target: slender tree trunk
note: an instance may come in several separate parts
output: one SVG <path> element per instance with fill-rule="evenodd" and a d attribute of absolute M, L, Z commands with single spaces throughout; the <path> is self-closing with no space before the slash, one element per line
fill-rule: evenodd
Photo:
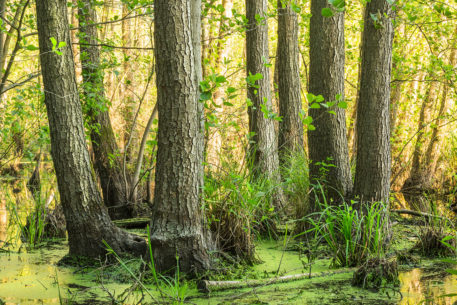
<path fill-rule="evenodd" d="M 279 132 L 278 147 L 281 158 L 288 153 L 302 151 L 304 143 L 303 136 L 303 124 L 299 114 L 302 108 L 300 85 L 299 57 L 298 38 L 298 17 L 290 3 L 284 4 L 282 0 L 278 0 L 278 30 L 277 65 L 279 104 L 279 113 L 282 119 L 279 124 Z"/>
<path fill-rule="evenodd" d="M 214 248 L 206 225 L 205 215 L 201 207 L 203 176 L 203 146 L 202 111 L 199 100 L 199 85 L 198 81 L 201 77 L 201 49 L 199 45 L 201 32 L 200 23 L 200 1 L 170 0 L 155 0 L 155 54 L 157 61 L 157 79 L 159 116 L 158 145 L 154 200 L 154 208 L 151 227 L 151 242 L 155 265 L 159 271 L 171 270 L 177 266 L 176 258 L 178 255 L 180 271 L 190 273 L 207 270 L 210 266 L 209 251 Z"/>
<path fill-rule="evenodd" d="M 127 162 L 135 160 L 134 153 L 138 144 L 138 132 L 134 127 L 134 120 L 136 109 L 135 97 L 132 91 L 134 87 L 134 68 L 131 64 L 133 54 L 131 50 L 124 49 L 122 50 L 124 58 L 123 65 L 124 79 L 121 88 L 121 97 L 123 105 L 124 135 L 124 152 L 126 155 Z M 131 27 L 131 19 L 122 20 L 122 41 L 125 46 L 133 46 L 133 30 Z M 122 17 L 126 16 L 130 13 L 126 4 L 122 4 Z"/>
<path fill-rule="evenodd" d="M 269 55 L 268 42 L 267 5 L 267 0 L 246 0 L 246 15 L 248 22 L 246 33 L 246 55 L 248 82 L 248 99 L 250 102 L 248 106 L 249 124 L 250 140 L 251 144 L 249 156 L 253 166 L 255 176 L 263 176 L 275 181 L 279 181 L 279 162 L 277 146 L 277 140 L 275 132 L 274 119 L 268 118 L 268 114 L 273 111 L 270 83 Z M 280 190 L 275 194 L 274 205 L 278 208 L 283 206 L 284 200 L 282 192 Z M 248 80 L 257 74 L 261 74 L 260 80 L 252 81 Z"/>
<path fill-rule="evenodd" d="M 361 201 L 381 201 L 388 205 L 389 202 L 391 160 L 390 149 L 390 115 L 389 111 L 390 97 L 390 87 L 393 33 L 393 27 L 391 19 L 393 14 L 391 6 L 386 0 L 373 0 L 366 4 L 364 19 L 365 26 L 362 37 L 362 70 L 357 113 L 357 156 L 355 182 L 355 195 L 359 196 Z M 376 21 L 373 16 L 377 17 Z"/>
<path fill-rule="evenodd" d="M 130 252 L 139 255 L 145 254 L 146 244 L 144 240 L 134 236 L 117 228 L 111 221 L 101 199 L 90 164 L 90 158 L 86 143 L 82 112 L 76 82 L 67 15 L 66 0 L 37 0 L 36 5 L 40 51 L 40 55 L 45 94 L 45 101 L 49 122 L 51 138 L 51 149 L 59 190 L 61 202 L 63 207 L 67 225 L 70 255 L 97 257 L 105 255 L 106 249 L 101 241 L 106 241 L 117 253 Z M 54 49 L 51 41 L 55 39 L 57 46 L 65 42 L 65 46 L 58 49 L 59 55 Z"/>
<path fill-rule="evenodd" d="M 420 188 L 429 177 L 425 177 L 427 165 L 430 162 L 424 158 L 427 148 L 428 138 L 430 135 L 430 128 L 426 128 L 430 122 L 433 110 L 433 106 L 436 100 L 439 87 L 439 83 L 434 81 L 430 83 L 430 85 L 426 97 L 423 101 L 420 112 L 417 133 L 417 137 L 413 152 L 412 163 L 409 177 L 402 186 L 402 191 L 406 192 L 410 192 L 414 189 Z"/>
<path fill-rule="evenodd" d="M 225 60 L 229 58 L 229 53 L 230 49 L 228 45 L 228 38 L 222 38 L 226 33 L 228 24 L 227 20 L 232 17 L 233 0 L 222 0 L 221 4 L 224 9 L 219 26 L 219 39 L 217 45 L 217 53 L 215 65 L 218 73 L 223 75 L 226 71 L 225 64 Z M 222 136 L 218 127 L 216 127 L 212 135 L 208 140 L 207 147 L 207 163 L 217 171 L 220 167 L 220 154 L 222 146 Z M 216 106 L 214 110 L 214 114 L 220 121 L 222 118 L 222 114 L 224 111 L 224 87 L 219 87 L 214 94 L 214 102 Z"/>
<path fill-rule="evenodd" d="M 93 7 L 92 0 L 82 0 L 78 12 L 79 17 L 81 38 L 80 53 L 82 68 L 84 96 L 83 100 L 90 125 L 90 133 L 92 145 L 94 153 L 94 163 L 96 171 L 99 177 L 102 190 L 104 203 L 108 210 L 111 219 L 120 219 L 133 217 L 133 210 L 132 205 L 128 201 L 127 195 L 130 191 L 130 186 L 125 184 L 122 172 L 120 165 L 121 161 L 118 155 L 118 149 L 111 123 L 104 90 L 104 77 L 103 72 L 100 68 L 100 51 L 96 44 L 98 44 L 98 38 L 97 27 L 90 24 L 97 23 L 96 11 Z"/>
<path fill-rule="evenodd" d="M 338 199 L 342 196 L 346 196 L 352 191 L 352 182 L 350 168 L 346 125 L 345 110 L 336 106 L 332 107 L 335 114 L 331 113 L 324 107 L 317 109 L 310 108 L 309 115 L 314 119 L 313 124 L 317 129 L 308 132 L 308 139 L 309 157 L 311 161 L 310 168 L 311 179 L 324 179 L 330 198 Z M 335 101 L 338 94 L 344 100 L 344 66 L 345 62 L 344 43 L 344 13 L 336 13 L 331 17 L 323 17 L 321 12 L 323 8 L 331 6 L 326 0 L 311 0 L 311 7 L 312 16 L 310 23 L 310 77 L 309 92 L 315 95 L 323 95 L 325 102 Z M 329 171 L 322 178 L 322 162 L 335 165 L 324 169 Z"/>

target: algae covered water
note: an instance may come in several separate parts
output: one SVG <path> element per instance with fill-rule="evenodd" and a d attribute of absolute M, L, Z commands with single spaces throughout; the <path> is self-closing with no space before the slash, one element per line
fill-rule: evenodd
<path fill-rule="evenodd" d="M 313 274 L 319 273 L 324 275 L 318 277 L 285 283 L 221 291 L 207 294 L 199 293 L 191 283 L 185 292 L 185 303 L 194 304 L 406 304 L 455 304 L 457 297 L 444 297 L 457 291 L 457 277 L 448 274 L 442 269 L 432 267 L 439 262 L 432 261 L 426 262 L 427 268 L 415 268 L 400 273 L 400 286 L 398 290 L 386 289 L 377 292 L 363 289 L 355 288 L 350 285 L 352 274 L 350 269 L 337 271 L 329 269 L 329 260 L 322 259 L 316 261 L 312 270 Z M 7 304 L 115 304 L 115 300 L 120 304 L 148 304 L 160 301 L 160 295 L 154 288 L 154 284 L 145 284 L 152 296 L 146 294 L 134 285 L 135 280 L 127 274 L 120 276 L 111 271 L 107 272 L 107 268 L 119 268 L 119 273 L 123 273 L 122 266 L 106 266 L 102 262 L 100 268 L 57 267 L 57 263 L 67 252 L 66 242 L 59 242 L 31 252 L 5 252 L 0 254 L 0 299 Z M 277 275 L 297 274 L 303 272 L 303 260 L 296 251 L 284 251 L 281 243 L 270 241 L 257 243 L 257 256 L 263 261 L 244 274 L 248 278 L 271 278 Z M 131 288 L 135 292 L 127 293 Z"/>

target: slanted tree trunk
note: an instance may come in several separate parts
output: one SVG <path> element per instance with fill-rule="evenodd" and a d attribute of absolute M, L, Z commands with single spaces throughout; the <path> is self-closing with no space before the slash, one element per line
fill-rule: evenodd
<path fill-rule="evenodd" d="M 93 257 L 102 256 L 107 252 L 102 242 L 104 239 L 117 253 L 128 252 L 138 255 L 145 254 L 146 244 L 144 240 L 119 229 L 111 222 L 107 211 L 102 202 L 101 197 L 94 179 L 89 154 L 86 143 L 82 112 L 77 88 L 67 15 L 66 0 L 37 0 L 36 5 L 40 52 L 40 56 L 45 94 L 45 102 L 49 121 L 51 140 L 51 150 L 57 179 L 61 202 L 63 207 L 67 225 L 70 255 Z M 53 39 L 59 48 L 53 50 Z"/>
<path fill-rule="evenodd" d="M 278 0 L 278 30 L 277 65 L 279 104 L 279 113 L 282 119 L 279 124 L 279 131 L 278 148 L 281 159 L 288 153 L 302 151 L 304 143 L 303 138 L 303 124 L 299 114 L 302 108 L 300 85 L 299 57 L 298 38 L 298 18 L 290 3 L 283 3 L 284 1 Z"/>
<path fill-rule="evenodd" d="M 352 189 L 352 182 L 350 169 L 346 125 L 345 110 L 336 105 L 331 108 L 336 114 L 330 113 L 328 108 L 323 107 L 316 109 L 309 108 L 309 115 L 314 119 L 313 124 L 316 129 L 308 131 L 308 142 L 310 163 L 310 179 L 324 179 L 324 184 L 330 198 L 337 199 L 350 193 Z M 310 75 L 309 92 L 315 95 L 323 95 L 325 102 L 335 101 L 337 96 L 341 94 L 341 100 L 344 99 L 344 66 L 345 62 L 344 41 L 344 13 L 336 13 L 331 17 L 323 17 L 321 12 L 324 7 L 331 7 L 327 0 L 311 0 L 311 7 L 312 16 L 310 22 Z M 329 171 L 322 178 L 322 167 Z M 330 167 L 323 166 L 321 162 L 334 165 Z"/>
<path fill-rule="evenodd" d="M 157 61 L 157 79 L 159 119 L 158 136 L 158 147 L 155 180 L 154 207 L 151 228 L 151 243 L 156 268 L 160 271 L 171 270 L 177 266 L 176 258 L 178 255 L 180 271 L 190 273 L 207 270 L 210 266 L 209 251 L 214 248 L 206 225 L 204 212 L 201 208 L 201 201 L 203 178 L 203 146 L 202 111 L 199 100 L 199 85 L 198 81 L 201 77 L 201 49 L 199 45 L 201 32 L 200 23 L 200 1 L 170 0 L 155 0 L 155 54 Z"/>
<path fill-rule="evenodd" d="M 100 68 L 100 49 L 95 45 L 99 44 L 98 39 L 97 27 L 91 24 L 97 23 L 96 11 L 93 6 L 92 0 L 82 0 L 78 11 L 81 37 L 80 54 L 82 66 L 82 73 L 84 82 L 83 86 L 84 92 L 83 102 L 90 125 L 90 134 L 94 155 L 94 166 L 99 177 L 102 190 L 104 203 L 108 210 L 111 219 L 120 219 L 133 217 L 133 209 L 131 203 L 128 202 L 129 184 L 124 181 L 121 166 L 121 161 L 118 155 L 118 148 L 112 127 L 106 101 L 103 81 L 104 77 L 103 72 Z"/>
<path fill-rule="evenodd" d="M 393 13 L 390 4 L 385 0 L 373 0 L 366 4 L 364 19 L 364 29 L 362 37 L 362 70 L 357 113 L 357 151 L 355 183 L 355 195 L 359 196 L 361 201 L 381 201 L 388 205 L 389 199 L 391 159 L 390 148 L 390 112 L 389 108 L 393 29 L 391 18 Z"/>
<path fill-rule="evenodd" d="M 421 192 L 420 188 L 429 177 L 425 177 L 426 173 L 425 172 L 429 160 L 424 159 L 427 148 L 428 140 L 431 129 L 427 127 L 430 123 L 434 104 L 436 100 L 439 87 L 439 83 L 434 81 L 430 83 L 425 99 L 422 102 L 419 118 L 416 143 L 415 144 L 413 153 L 412 162 L 409 178 L 403 183 L 402 191 L 408 193 L 416 193 L 418 190 L 420 194 Z"/>
<path fill-rule="evenodd" d="M 246 55 L 248 86 L 248 100 L 250 101 L 248 107 L 250 140 L 251 144 L 250 148 L 249 157 L 252 163 L 255 176 L 263 176 L 275 181 L 279 181 L 279 162 L 277 146 L 277 140 L 275 132 L 274 120 L 268 117 L 273 110 L 272 104 L 270 82 L 269 56 L 268 41 L 267 6 L 267 0 L 246 0 L 246 17 L 248 21 L 246 33 Z M 275 195 L 274 204 L 278 209 L 283 206 L 284 200 L 282 192 L 278 191 Z M 258 74 L 262 75 L 256 80 L 252 80 L 252 76 Z"/>
<path fill-rule="evenodd" d="M 124 79 L 121 88 L 121 97 L 123 105 L 122 113 L 124 122 L 124 152 L 126 155 L 126 161 L 135 160 L 134 153 L 138 144 L 138 131 L 136 130 L 134 120 L 136 108 L 135 98 L 132 90 L 134 90 L 134 68 L 131 64 L 133 53 L 130 49 L 123 49 L 122 52 L 124 57 L 123 66 Z M 133 45 L 133 30 L 131 26 L 131 19 L 124 19 L 121 26 L 122 32 L 122 41 L 124 46 L 129 47 Z M 130 13 L 127 4 L 122 4 L 122 17 L 126 17 Z"/>

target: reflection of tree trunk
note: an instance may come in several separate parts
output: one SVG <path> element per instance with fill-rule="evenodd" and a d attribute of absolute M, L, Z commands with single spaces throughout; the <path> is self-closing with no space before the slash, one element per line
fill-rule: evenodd
<path fill-rule="evenodd" d="M 331 113 L 324 107 L 317 109 L 309 108 L 309 115 L 314 119 L 313 124 L 317 130 L 308 130 L 308 143 L 309 157 L 312 162 L 310 166 L 310 179 L 323 179 L 330 198 L 337 200 L 342 196 L 347 196 L 352 190 L 352 182 L 349 161 L 345 110 L 335 105 L 332 109 L 335 113 Z M 312 16 L 310 22 L 310 77 L 309 92 L 315 95 L 322 95 L 326 103 L 335 101 L 338 94 L 344 101 L 344 65 L 345 61 L 344 42 L 344 13 L 336 13 L 331 17 L 324 17 L 321 13 L 322 9 L 330 6 L 327 1 L 313 0 L 311 4 Z M 331 164 L 330 168 L 324 164 Z"/>
<path fill-rule="evenodd" d="M 8 218 L 8 216 L 6 208 L 6 200 L 4 192 L 3 191 L 0 195 L 0 248 L 2 248 L 7 238 Z"/>
<path fill-rule="evenodd" d="M 86 25 L 81 27 L 82 36 L 80 50 L 84 83 L 84 104 L 87 109 L 87 114 L 91 127 L 90 133 L 92 145 L 94 152 L 94 163 L 97 174 L 100 178 L 100 182 L 102 189 L 104 202 L 112 219 L 128 218 L 133 216 L 133 210 L 132 206 L 128 204 L 129 185 L 125 185 L 120 165 L 121 164 L 115 137 L 112 127 L 107 106 L 107 102 L 105 97 L 103 79 L 103 72 L 100 68 L 100 51 L 98 47 L 92 44 L 98 44 L 98 38 L 97 27 L 89 25 L 97 22 L 96 12 L 91 6 L 91 0 L 82 0 L 84 6 L 80 6 L 78 12 L 81 24 Z M 91 44 L 93 45 L 83 45 L 84 43 Z"/>
<path fill-rule="evenodd" d="M 215 66 L 218 74 L 224 75 L 226 71 L 225 62 L 229 57 L 229 52 L 230 48 L 228 45 L 228 38 L 221 38 L 226 33 L 228 24 L 227 20 L 232 17 L 233 0 L 222 0 L 222 5 L 224 9 L 219 27 L 219 39 L 217 45 L 217 53 Z M 219 129 L 217 125 L 207 144 L 207 162 L 211 168 L 213 165 L 217 171 L 220 166 L 220 152 L 222 145 L 222 136 Z M 216 106 L 214 110 L 214 115 L 221 121 L 224 108 L 223 100 L 224 94 L 224 87 L 216 88 L 214 95 L 214 102 Z"/>
<path fill-rule="evenodd" d="M 57 179 L 60 197 L 66 220 L 68 234 L 69 254 L 73 256 L 82 256 L 98 258 L 103 257 L 107 252 L 103 241 L 109 244 L 116 253 L 133 253 L 137 255 L 143 255 L 146 250 L 146 244 L 143 239 L 121 230 L 112 223 L 104 206 L 94 178 L 87 146 L 81 107 L 75 75 L 73 57 L 67 15 L 66 1 L 41 0 L 36 2 L 37 22 L 41 64 L 45 95 L 45 101 L 49 123 L 51 139 L 51 151 Z M 57 41 L 66 43 L 65 47 L 61 48 L 61 56 L 52 50 L 51 36 Z"/>
<path fill-rule="evenodd" d="M 298 31 L 298 17 L 290 4 L 285 5 L 282 1 L 278 1 L 278 42 L 275 75 L 277 75 L 277 79 L 279 100 L 279 113 L 283 120 L 279 124 L 279 132 L 278 147 L 281 158 L 280 162 L 287 153 L 302 151 L 304 143 L 303 136 L 303 124 L 299 114 L 302 109 L 300 85 L 299 64 Z"/>
<path fill-rule="evenodd" d="M 250 140 L 251 144 L 250 151 L 250 157 L 253 167 L 255 175 L 259 176 L 263 176 L 274 181 L 279 181 L 278 177 L 279 173 L 279 161 L 277 147 L 277 140 L 275 132 L 274 120 L 267 115 L 273 111 L 270 83 L 269 54 L 268 44 L 267 5 L 267 0 L 246 0 L 246 17 L 248 21 L 246 33 L 246 58 L 248 81 L 250 76 L 259 74 L 263 76 L 254 82 L 248 83 L 248 98 L 251 102 L 248 108 Z M 281 207 L 284 203 L 284 197 L 279 187 L 274 200 L 276 207 Z"/>

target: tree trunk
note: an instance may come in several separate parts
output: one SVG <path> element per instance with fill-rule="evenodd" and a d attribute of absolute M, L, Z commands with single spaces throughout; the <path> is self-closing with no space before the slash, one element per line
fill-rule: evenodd
<path fill-rule="evenodd" d="M 135 160 L 134 153 L 138 144 L 138 131 L 136 130 L 134 120 L 136 109 L 135 97 L 132 91 L 135 88 L 134 83 L 134 69 L 131 64 L 133 54 L 131 50 L 127 49 L 123 49 L 122 51 L 124 59 L 123 60 L 123 68 L 124 76 L 123 83 L 121 87 L 121 97 L 123 105 L 124 135 L 124 152 L 126 155 L 126 161 Z M 122 20 L 122 41 L 124 46 L 132 46 L 134 39 L 132 39 L 133 34 L 133 30 L 131 27 L 131 19 Z M 127 4 L 122 4 L 122 17 L 128 16 L 129 12 Z"/>
<path fill-rule="evenodd" d="M 221 20 L 219 26 L 219 39 L 217 45 L 217 54 L 215 64 L 218 73 L 224 75 L 226 72 L 225 60 L 229 58 L 229 53 L 230 49 L 228 45 L 229 41 L 229 38 L 221 38 L 227 33 L 228 21 L 232 16 L 233 0 L 222 0 L 221 4 L 224 9 L 223 13 L 221 15 Z M 212 168 L 216 171 L 219 171 L 220 167 L 220 154 L 222 146 L 222 136 L 218 126 L 216 127 L 207 144 L 207 162 L 210 168 Z M 214 114 L 220 121 L 222 118 L 222 114 L 224 111 L 224 87 L 221 87 L 215 90 L 214 97 L 214 102 L 216 106 L 214 110 Z"/>
<path fill-rule="evenodd" d="M 359 196 L 361 201 L 381 201 L 388 205 L 389 199 L 391 159 L 390 150 L 390 115 L 389 111 L 390 97 L 390 87 L 393 33 L 393 27 L 391 19 L 393 13 L 390 4 L 385 0 L 373 0 L 367 3 L 364 18 L 365 25 L 362 37 L 362 70 L 357 113 L 357 151 L 355 183 L 355 195 Z"/>
<path fill-rule="evenodd" d="M 346 125 L 345 110 L 335 105 L 331 108 L 336 114 L 330 113 L 327 108 L 309 109 L 309 115 L 314 119 L 313 124 L 317 129 L 308 132 L 308 142 L 310 163 L 310 179 L 324 179 L 329 197 L 335 199 L 348 195 L 352 189 L 352 182 L 350 169 Z M 344 99 L 344 66 L 345 62 L 344 41 L 344 13 L 336 13 L 331 17 L 323 17 L 321 12 L 323 8 L 331 6 L 326 0 L 311 0 L 311 7 L 312 16 L 310 23 L 310 75 L 309 92 L 315 95 L 323 95 L 325 102 L 335 101 L 337 95 L 341 95 L 341 99 Z M 322 162 L 335 165 L 325 168 L 326 174 L 322 178 Z"/>
<path fill-rule="evenodd" d="M 278 32 L 277 65 L 279 104 L 279 113 L 282 119 L 279 124 L 279 129 L 278 150 L 282 160 L 286 153 L 302 151 L 304 143 L 303 138 L 303 124 L 299 114 L 302 108 L 300 85 L 299 56 L 298 39 L 298 18 L 296 13 L 292 8 L 291 4 L 285 4 L 282 0 L 278 0 Z"/>
<path fill-rule="evenodd" d="M 40 56 L 45 94 L 45 101 L 49 122 L 51 138 L 51 150 L 57 179 L 61 202 L 63 207 L 67 225 L 70 255 L 75 255 L 91 257 L 98 257 L 107 254 L 102 241 L 106 241 L 117 253 L 129 252 L 139 255 L 145 254 L 146 244 L 144 240 L 118 229 L 111 221 L 101 199 L 90 164 L 90 158 L 86 143 L 82 113 L 76 82 L 67 15 L 66 0 L 38 0 L 36 4 L 40 51 Z"/>
<path fill-rule="evenodd" d="M 90 134 L 94 155 L 94 163 L 96 171 L 99 177 L 102 190 L 104 203 L 108 210 L 111 219 L 120 219 L 133 217 L 133 209 L 131 203 L 129 204 L 127 195 L 130 191 L 128 183 L 125 183 L 120 165 L 121 161 L 118 155 L 118 148 L 111 123 L 104 90 L 104 77 L 103 72 L 100 68 L 100 51 L 96 44 L 98 44 L 98 38 L 97 27 L 90 24 L 97 23 L 96 11 L 93 7 L 92 0 L 83 0 L 81 5 L 78 10 L 81 37 L 80 54 L 84 84 L 83 83 L 84 95 L 83 102 L 90 125 Z"/>
<path fill-rule="evenodd" d="M 416 142 L 414 148 L 410 173 L 410 175 L 403 185 L 402 190 L 404 192 L 410 192 L 414 190 L 421 189 L 421 187 L 429 177 L 425 177 L 427 165 L 430 162 L 424 158 L 427 147 L 428 139 L 430 135 L 430 128 L 427 127 L 431 119 L 433 109 L 433 105 L 436 100 L 439 87 L 439 83 L 434 81 L 430 83 L 430 85 L 426 97 L 423 101 L 420 112 L 418 126 Z"/>
<path fill-rule="evenodd" d="M 203 177 L 203 146 L 202 111 L 199 100 L 199 85 L 198 81 L 201 77 L 201 50 L 198 42 L 201 34 L 200 21 L 200 1 L 170 0 L 155 0 L 155 54 L 157 61 L 157 80 L 159 119 L 158 136 L 158 145 L 154 200 L 154 208 L 151 227 L 151 242 L 156 268 L 160 271 L 171 270 L 177 266 L 176 258 L 178 255 L 180 271 L 190 273 L 207 270 L 210 266 L 209 251 L 214 248 L 206 224 L 204 212 L 201 207 L 201 201 Z"/>
<path fill-rule="evenodd" d="M 249 157 L 255 176 L 263 176 L 275 182 L 279 182 L 279 162 L 277 146 L 277 140 L 275 132 L 274 120 L 268 117 L 273 110 L 271 95 L 268 42 L 267 5 L 267 0 L 246 0 L 246 17 L 248 21 L 246 33 L 246 58 L 248 81 L 248 98 L 249 102 L 248 107 L 250 142 L 251 143 Z M 284 196 L 280 190 L 274 196 L 274 205 L 278 208 L 282 207 L 284 203 Z M 259 79 L 250 81 L 255 74 L 260 74 Z"/>

